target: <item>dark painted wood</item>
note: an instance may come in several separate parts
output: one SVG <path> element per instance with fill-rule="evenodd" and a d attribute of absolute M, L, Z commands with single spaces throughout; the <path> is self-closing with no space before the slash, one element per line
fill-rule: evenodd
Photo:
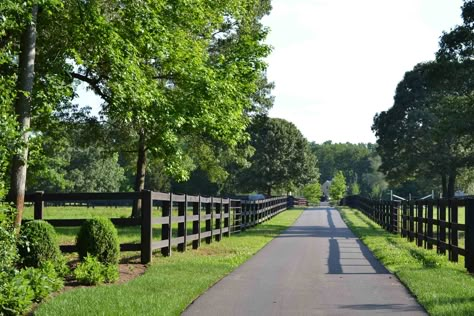
<path fill-rule="evenodd" d="M 416 243 L 418 247 L 423 247 L 423 212 L 424 208 L 423 203 L 422 201 L 418 201 L 416 204 L 417 214 L 417 238 Z"/>
<path fill-rule="evenodd" d="M 201 221 L 201 203 L 199 198 L 197 202 L 193 202 L 193 215 L 198 217 L 198 220 L 194 220 L 193 223 L 193 234 L 197 234 L 198 238 L 197 239 L 193 241 L 192 246 L 193 244 L 193 249 L 198 249 L 200 245 L 201 237 L 200 232 L 201 234 L 201 225 L 200 227 Z"/>
<path fill-rule="evenodd" d="M 163 203 L 162 212 L 162 216 L 168 218 L 168 222 L 163 224 L 162 225 L 162 232 L 161 230 L 162 238 L 161 236 L 162 241 L 167 241 L 167 247 L 161 248 L 161 251 L 162 255 L 166 256 L 170 256 L 171 254 L 171 250 L 172 228 L 172 211 L 173 203 L 172 194 L 169 194 L 169 200 Z"/>
<path fill-rule="evenodd" d="M 427 238 L 426 247 L 428 249 L 433 249 L 433 243 L 432 241 L 434 236 L 433 233 L 433 201 L 429 199 L 427 207 L 427 220 L 428 218 L 426 233 Z"/>
<path fill-rule="evenodd" d="M 469 199 L 466 201 L 465 212 L 466 231 L 465 234 L 465 244 L 466 244 L 465 248 L 466 252 L 465 259 L 465 266 L 469 273 L 474 273 L 474 199 Z"/>
<path fill-rule="evenodd" d="M 151 191 L 144 190 L 142 193 L 142 205 L 141 214 L 142 218 L 141 229 L 141 263 L 146 264 L 151 262 L 152 254 L 152 238 L 153 240 L 152 231 L 152 227 L 151 223 L 152 217 L 152 210 L 153 204 Z"/>
<path fill-rule="evenodd" d="M 458 204 L 457 200 L 452 200 L 451 203 L 450 222 L 453 224 L 457 224 L 458 222 Z M 450 229 L 449 228 L 450 234 L 450 244 L 455 247 L 459 246 L 458 245 L 458 231 L 457 227 L 453 225 Z M 452 248 L 450 252 L 449 253 L 449 260 L 450 260 L 454 262 L 458 262 L 458 252 L 456 248 Z"/>
<path fill-rule="evenodd" d="M 43 219 L 44 202 L 43 199 L 44 192 L 43 191 L 39 191 L 34 194 L 34 218 L 35 220 L 39 220 Z"/>
<path fill-rule="evenodd" d="M 178 245 L 178 251 L 183 253 L 186 249 L 186 231 L 187 219 L 186 215 L 187 211 L 187 198 L 186 194 L 184 197 L 184 201 L 178 203 L 178 215 L 179 217 L 183 217 L 183 222 L 178 223 L 178 237 L 183 237 L 183 242 L 179 244 Z"/>
<path fill-rule="evenodd" d="M 207 203 L 205 204 L 205 208 L 206 216 L 210 215 L 210 218 L 205 220 L 205 230 L 206 232 L 210 232 L 210 236 L 206 238 L 206 243 L 209 244 L 212 242 L 212 233 L 213 209 L 212 201 L 211 203 Z"/>

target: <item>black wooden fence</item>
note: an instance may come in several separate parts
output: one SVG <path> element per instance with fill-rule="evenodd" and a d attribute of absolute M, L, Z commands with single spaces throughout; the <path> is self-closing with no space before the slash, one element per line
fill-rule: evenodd
<path fill-rule="evenodd" d="M 447 254 L 450 261 L 457 262 L 460 255 L 465 257 L 465 267 L 470 273 L 474 273 L 474 199 L 446 199 L 407 201 L 392 201 L 368 199 L 360 196 L 349 196 L 344 199 L 344 204 L 360 210 L 385 229 L 393 233 L 399 234 L 412 242 L 416 242 L 417 246 L 432 250 L 435 246 L 439 254 Z M 459 222 L 460 215 L 464 215 L 464 223 Z M 464 236 L 464 247 L 460 242 Z"/>
<path fill-rule="evenodd" d="M 169 193 L 154 192 L 145 190 L 141 192 L 121 193 L 45 193 L 39 192 L 27 196 L 25 200 L 34 204 L 34 219 L 43 219 L 44 203 L 84 203 L 89 205 L 91 201 L 115 201 L 130 202 L 136 200 L 142 200 L 141 218 L 111 218 L 112 223 L 116 226 L 140 226 L 141 234 L 140 243 L 125 243 L 120 245 L 120 251 L 141 251 L 141 263 L 147 263 L 151 261 L 153 251 L 159 249 L 163 255 L 170 256 L 174 247 L 181 252 L 186 251 L 187 245 L 191 244 L 193 249 L 197 249 L 203 241 L 210 244 L 213 240 L 220 241 L 223 236 L 227 236 L 263 222 L 287 209 L 287 197 L 282 197 L 253 201 L 229 199 L 229 198 L 180 195 Z M 80 226 L 87 219 L 45 219 L 55 227 L 69 227 Z M 66 252 L 74 252 L 78 250 L 75 245 L 61 245 L 61 251 Z M 161 236 L 153 236 L 153 225 L 161 225 Z M 161 209 L 161 216 L 154 217 L 153 212 L 159 205 Z M 190 232 L 187 227 L 189 222 L 192 227 Z M 176 234 L 172 231 L 176 229 Z"/>

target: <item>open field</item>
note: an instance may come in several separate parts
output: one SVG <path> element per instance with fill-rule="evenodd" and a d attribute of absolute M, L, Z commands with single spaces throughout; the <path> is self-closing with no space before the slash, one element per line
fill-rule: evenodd
<path fill-rule="evenodd" d="M 341 208 L 341 214 L 345 221 L 351 229 L 369 248 L 380 261 L 403 282 L 431 315 L 474 315 L 474 278 L 465 271 L 464 260 L 460 255 L 460 263 L 449 262 L 447 256 L 438 255 L 435 250 L 428 250 L 421 248 L 401 237 L 387 232 L 359 211 L 348 208 Z"/>
<path fill-rule="evenodd" d="M 209 245 L 203 244 L 199 249 L 182 253 L 174 252 L 171 257 L 164 258 L 157 254 L 149 268 L 145 274 L 128 283 L 119 285 L 108 285 L 86 288 L 81 288 L 64 293 L 41 305 L 37 311 L 37 315 L 179 315 L 189 304 L 209 287 L 243 263 L 281 232 L 290 226 L 301 214 L 303 210 L 288 210 L 278 215 L 272 219 L 240 234 L 233 235 L 229 238 L 225 238 L 220 242 L 215 242 Z"/>

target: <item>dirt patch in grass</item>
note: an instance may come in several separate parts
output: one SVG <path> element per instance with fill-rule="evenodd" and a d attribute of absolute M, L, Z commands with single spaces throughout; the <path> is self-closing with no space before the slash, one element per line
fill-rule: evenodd
<path fill-rule="evenodd" d="M 119 280 L 109 285 L 116 284 L 120 284 L 128 282 L 145 273 L 147 266 L 143 264 L 135 263 L 121 263 L 117 266 L 119 266 Z M 94 287 L 92 286 L 81 285 L 78 281 L 71 277 L 66 279 L 64 284 L 64 288 L 58 292 L 61 293 L 78 288 L 83 287 Z M 80 261 L 77 260 L 69 263 L 71 268 L 75 268 Z"/>

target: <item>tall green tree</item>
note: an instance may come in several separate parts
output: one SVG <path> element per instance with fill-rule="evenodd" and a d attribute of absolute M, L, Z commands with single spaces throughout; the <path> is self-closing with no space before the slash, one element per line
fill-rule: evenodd
<path fill-rule="evenodd" d="M 346 193 L 347 186 L 346 185 L 346 180 L 342 171 L 337 171 L 332 179 L 331 184 L 329 190 L 330 198 L 333 200 L 337 201 L 343 198 Z"/>
<path fill-rule="evenodd" d="M 250 128 L 251 144 L 255 149 L 255 153 L 250 160 L 251 166 L 243 171 L 240 177 L 240 182 L 243 188 L 249 191 L 257 190 L 271 196 L 272 190 L 281 189 L 288 192 L 318 179 L 318 170 L 316 166 L 316 158 L 309 148 L 309 144 L 295 125 L 283 119 L 261 117 L 254 120 L 253 124 Z"/>
<path fill-rule="evenodd" d="M 456 61 L 471 60 L 474 56 L 474 0 L 464 0 L 464 3 L 462 7 L 462 12 L 461 16 L 463 20 L 463 24 L 457 26 L 450 30 L 450 32 L 444 32 L 440 41 L 440 48 L 437 54 L 437 59 L 442 60 L 458 60 Z"/>
<path fill-rule="evenodd" d="M 444 196 L 450 197 L 454 195 L 456 177 L 460 168 L 469 167 L 474 163 L 473 139 L 470 130 L 471 122 L 464 119 L 472 106 L 469 106 L 474 85 L 474 80 L 471 80 L 474 69 L 474 61 L 467 61 L 461 62 L 430 62 L 417 65 L 412 71 L 406 73 L 404 78 L 397 87 L 393 108 L 375 115 L 373 129 L 377 137 L 377 150 L 382 158 L 381 169 L 386 173 L 389 180 L 400 183 L 412 177 L 439 175 Z"/>
<path fill-rule="evenodd" d="M 84 81 L 104 100 L 103 111 L 110 119 L 120 122 L 131 133 L 137 152 L 135 191 L 144 188 L 148 152 L 162 161 L 167 172 L 177 178 L 185 179 L 190 172 L 182 162 L 187 160 L 183 137 L 192 135 L 223 143 L 232 148 L 246 139 L 245 128 L 249 121 L 244 113 L 252 108 L 252 98 L 258 90 L 262 72 L 266 68 L 263 59 L 270 50 L 263 42 L 267 31 L 258 21 L 270 10 L 269 1 L 252 0 L 215 2 L 196 0 L 188 2 L 176 2 L 154 1 L 139 3 L 135 1 L 111 1 L 71 2 L 67 9 L 70 15 L 64 15 L 58 25 L 69 26 L 57 30 L 59 34 L 74 34 L 74 41 L 69 42 L 71 55 L 78 66 L 71 74 L 74 79 Z M 76 27 L 80 22 L 81 28 Z"/>
<path fill-rule="evenodd" d="M 302 190 L 303 195 L 310 203 L 319 205 L 320 199 L 322 195 L 322 191 L 321 186 L 318 181 L 315 181 L 304 186 Z"/>
<path fill-rule="evenodd" d="M 42 39 L 43 29 L 43 24 L 47 24 L 54 11 L 61 10 L 62 2 L 57 0 L 35 1 L 22 2 L 10 0 L 4 0 L 0 5 L 0 18 L 2 22 L 0 28 L 0 71 L 3 78 L 0 85 L 7 85 L 7 90 L 0 92 L 2 96 L 2 101 L 6 101 L 6 107 L 13 109 L 5 111 L 16 119 L 17 145 L 13 154 L 10 166 L 11 173 L 10 188 L 10 195 L 17 208 L 17 216 L 14 224 L 19 228 L 22 219 L 29 151 L 30 138 L 35 135 L 36 127 L 32 118 L 50 111 L 49 103 L 56 89 L 53 85 L 49 90 L 43 88 L 55 82 L 47 78 L 55 79 L 44 72 L 48 67 L 39 66 L 41 58 L 38 57 L 37 51 L 42 51 L 43 60 L 54 58 L 49 53 L 48 48 L 50 43 L 46 41 L 37 41 L 38 37 Z M 10 85 L 14 79 L 15 85 Z"/>

